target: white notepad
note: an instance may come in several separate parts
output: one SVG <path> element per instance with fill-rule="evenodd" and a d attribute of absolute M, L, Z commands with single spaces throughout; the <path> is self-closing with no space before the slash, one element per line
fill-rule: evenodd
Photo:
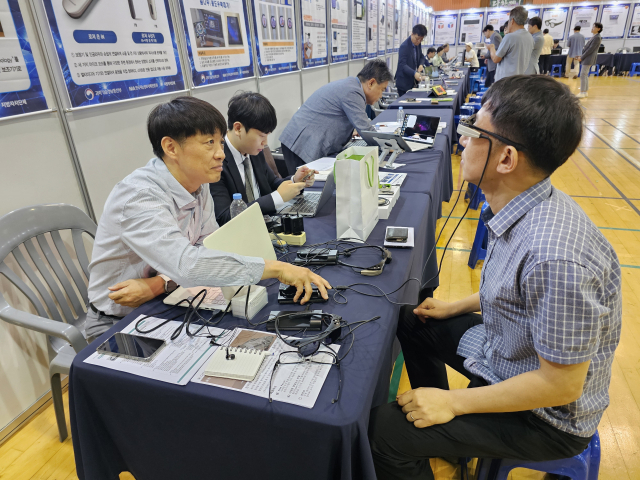
<path fill-rule="evenodd" d="M 259 370 L 266 356 L 271 354 L 265 351 L 245 348 L 241 347 L 230 347 L 228 350 L 229 355 L 235 355 L 235 359 L 227 359 L 227 347 L 219 347 L 212 356 L 207 365 L 204 372 L 205 376 L 211 376 L 246 381 L 253 381 Z"/>

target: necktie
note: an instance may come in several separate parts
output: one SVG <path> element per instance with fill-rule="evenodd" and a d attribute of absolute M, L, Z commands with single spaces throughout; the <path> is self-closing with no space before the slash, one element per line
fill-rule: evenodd
<path fill-rule="evenodd" d="M 245 156 L 243 161 L 245 176 L 245 187 L 248 203 L 251 203 L 255 201 L 255 196 L 253 188 L 252 173 L 251 168 L 251 164 L 249 156 Z"/>

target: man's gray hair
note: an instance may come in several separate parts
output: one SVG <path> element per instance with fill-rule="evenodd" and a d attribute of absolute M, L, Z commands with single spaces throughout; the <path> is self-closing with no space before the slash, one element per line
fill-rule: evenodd
<path fill-rule="evenodd" d="M 391 81 L 393 80 L 393 76 L 386 63 L 383 59 L 375 59 L 366 63 L 364 67 L 357 75 L 358 79 L 363 83 L 373 78 L 379 84 Z"/>
<path fill-rule="evenodd" d="M 528 12 L 525 8 L 521 6 L 517 6 L 510 11 L 509 19 L 512 19 L 517 25 L 524 26 L 527 21 L 528 17 Z"/>

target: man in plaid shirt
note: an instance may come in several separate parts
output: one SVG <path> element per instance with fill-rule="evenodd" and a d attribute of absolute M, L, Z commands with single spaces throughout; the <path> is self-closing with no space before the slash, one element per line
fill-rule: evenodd
<path fill-rule="evenodd" d="M 483 98 L 483 108 L 463 129 L 463 176 L 470 183 L 480 184 L 490 207 L 481 215 L 488 228 L 488 243 L 479 292 L 458 302 L 449 303 L 429 298 L 415 308 L 403 308 L 396 333 L 401 343 L 412 390 L 398 397 L 397 402 L 372 409 L 369 434 L 378 479 L 432 479 L 430 457 L 481 457 L 545 461 L 575 456 L 586 448 L 610 399 L 608 395 L 613 357 L 621 335 L 621 277 L 619 261 L 611 245 L 578 205 L 567 195 L 552 186 L 549 176 L 573 154 L 581 140 L 583 117 L 579 102 L 566 86 L 546 76 L 511 76 L 495 83 Z M 467 377 L 472 388 L 449 391 L 445 363 Z"/>

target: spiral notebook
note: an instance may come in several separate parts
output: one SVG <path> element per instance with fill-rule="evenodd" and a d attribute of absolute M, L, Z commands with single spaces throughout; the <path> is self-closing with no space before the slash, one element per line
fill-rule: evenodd
<path fill-rule="evenodd" d="M 212 356 L 205 369 L 204 375 L 246 381 L 253 381 L 257 374 L 266 356 L 272 355 L 265 351 L 240 347 L 230 347 L 228 350 L 229 355 L 233 355 L 236 357 L 232 359 L 227 359 L 227 347 L 219 347 Z"/>

